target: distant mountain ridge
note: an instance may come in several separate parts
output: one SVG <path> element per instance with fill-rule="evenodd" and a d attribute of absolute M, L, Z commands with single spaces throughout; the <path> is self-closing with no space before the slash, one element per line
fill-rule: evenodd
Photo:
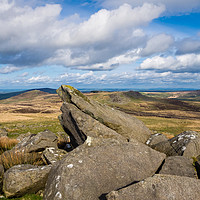
<path fill-rule="evenodd" d="M 40 88 L 36 89 L 33 89 L 16 92 L 13 92 L 0 94 L 0 100 L 6 99 L 11 97 L 15 96 L 28 92 L 32 91 L 37 90 L 44 92 L 46 92 L 50 94 L 56 94 L 56 89 L 48 88 Z"/>

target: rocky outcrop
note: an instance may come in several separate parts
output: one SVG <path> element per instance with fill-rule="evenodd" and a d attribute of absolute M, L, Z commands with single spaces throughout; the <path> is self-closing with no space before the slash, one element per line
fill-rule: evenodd
<path fill-rule="evenodd" d="M 199 186 L 200 188 L 200 180 L 187 177 L 168 175 L 158 174 L 151 177 L 150 177 L 145 180 L 125 188 L 118 191 L 114 191 L 110 192 L 107 196 L 107 200 L 132 200 L 130 199 L 139 200 L 172 200 L 170 199 L 177 200 L 191 200 L 200 199 Z"/>
<path fill-rule="evenodd" d="M 91 147 L 91 144 L 86 147 L 83 145 L 68 153 L 68 155 L 53 167 L 50 172 L 44 194 L 44 200 L 54 200 L 58 199 L 73 200 L 98 200 L 101 195 L 108 192 L 125 186 L 133 182 L 138 181 L 153 175 L 157 170 L 165 158 L 165 154 L 160 153 L 138 142 L 130 142 L 115 144 L 105 142 L 105 143 L 100 146 Z"/>
<path fill-rule="evenodd" d="M 125 141 L 126 139 L 115 131 L 102 124 L 97 120 L 96 120 L 89 115 L 86 114 L 80 110 L 75 106 L 73 104 L 65 103 L 64 103 L 61 108 L 61 109 L 63 113 L 59 118 L 64 129 L 69 136 L 70 134 L 71 142 L 72 146 L 75 147 L 84 143 L 84 142 L 88 136 L 99 138 L 97 137 L 104 138 L 112 138 L 118 140 Z"/>
<path fill-rule="evenodd" d="M 170 139 L 150 146 L 153 148 L 158 151 L 162 152 L 169 156 L 184 156 L 189 158 L 198 156 L 199 154 L 200 156 L 200 134 L 194 131 L 186 131 L 180 134 L 179 134 L 171 139 Z"/>
<path fill-rule="evenodd" d="M 3 183 L 3 190 L 7 198 L 12 197 L 17 197 L 30 193 L 34 194 L 40 190 L 44 189 L 45 185 L 51 166 L 47 166 L 39 167 L 31 165 L 16 165 L 5 172 Z"/>
<path fill-rule="evenodd" d="M 56 91 L 64 102 L 61 109 L 63 114 L 60 117 L 61 125 L 62 123 L 64 129 L 70 136 L 75 146 L 82 144 L 86 139 L 88 132 L 83 130 L 83 126 L 79 127 L 82 120 L 84 123 L 85 127 L 90 127 L 90 134 L 94 131 L 94 135 L 89 135 L 90 136 L 98 135 L 97 130 L 93 130 L 94 124 L 98 122 L 108 128 L 113 130 L 113 132 L 109 131 L 109 136 L 111 133 L 112 138 L 115 132 L 121 135 L 128 140 L 132 139 L 131 138 L 143 143 L 145 143 L 151 134 L 150 130 L 139 120 L 129 115 L 119 111 L 107 106 L 103 105 L 88 98 L 81 93 L 81 92 L 70 86 L 63 85 Z M 108 135 L 104 135 L 105 131 L 99 131 L 103 137 L 108 137 Z"/>
<path fill-rule="evenodd" d="M 197 175 L 197 173 L 194 166 L 193 167 L 193 163 L 192 159 L 187 158 L 182 156 L 173 156 L 166 158 L 164 165 L 162 167 L 161 171 L 158 173 L 163 174 L 167 174 L 181 176 L 185 176 L 193 178 L 198 178 Z"/>

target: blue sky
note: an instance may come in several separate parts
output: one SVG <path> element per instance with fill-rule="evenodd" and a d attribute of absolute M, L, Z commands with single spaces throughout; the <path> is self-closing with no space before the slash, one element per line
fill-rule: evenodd
<path fill-rule="evenodd" d="M 58 88 L 62 84 L 69 84 L 79 88 L 126 88 L 139 89 L 162 88 L 187 88 L 200 89 L 200 0 L 192 0 L 99 0 L 82 1 L 74 0 L 0 0 L 0 89 L 26 89 L 44 87 Z"/>

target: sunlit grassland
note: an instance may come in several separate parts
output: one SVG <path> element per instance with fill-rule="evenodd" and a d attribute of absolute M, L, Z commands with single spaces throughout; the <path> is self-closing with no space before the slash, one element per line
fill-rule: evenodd
<path fill-rule="evenodd" d="M 8 134 L 9 137 L 14 138 L 20 135 L 20 134 L 24 134 L 28 132 L 33 133 L 31 134 L 36 134 L 45 130 L 46 129 L 47 129 L 55 133 L 62 132 L 63 130 L 58 119 L 56 118 L 51 119 L 45 118 L 36 118 L 32 120 L 17 121 L 9 122 L 4 122 L 0 124 L 0 128 L 4 128 L 7 130 Z"/>
<path fill-rule="evenodd" d="M 169 118 L 153 117 L 137 116 L 135 117 L 137 118 L 144 122 L 144 123 L 150 130 L 159 132 L 164 134 L 171 135 L 176 135 L 184 131 L 193 130 L 191 131 L 196 131 L 200 132 L 200 120 L 179 119 Z"/>

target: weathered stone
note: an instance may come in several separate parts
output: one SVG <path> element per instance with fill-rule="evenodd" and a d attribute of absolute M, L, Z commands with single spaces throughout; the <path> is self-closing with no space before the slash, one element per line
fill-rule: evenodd
<path fill-rule="evenodd" d="M 73 105 L 76 109 L 82 112 L 96 120 L 125 137 L 125 138 L 129 140 L 132 138 L 143 143 L 145 143 L 151 134 L 150 130 L 140 121 L 132 116 L 117 110 L 105 105 L 103 105 L 84 96 L 81 92 L 70 86 L 63 85 L 56 91 L 64 102 L 62 109 L 63 114 L 60 118 L 61 123 L 65 130 L 69 131 L 69 123 L 73 122 L 73 120 L 77 118 L 72 117 L 66 125 L 67 117 L 71 115 L 71 111 L 66 111 L 71 107 L 68 105 Z M 85 133 L 79 133 L 80 137 L 78 143 L 78 144 L 82 144 L 86 138 Z M 80 129 L 75 122 L 74 129 Z M 69 134 L 73 135 L 73 132 L 70 133 L 66 132 Z M 83 121 L 85 119 L 81 117 Z"/>
<path fill-rule="evenodd" d="M 55 200 L 59 199 L 72 200 L 98 200 L 101 195 L 129 184 L 135 181 L 138 181 L 153 175 L 157 170 L 165 158 L 165 154 L 160 153 L 139 142 L 129 142 L 117 144 L 107 143 L 105 142 L 102 146 L 90 147 L 87 148 L 83 145 L 80 146 L 68 153 L 68 155 L 58 163 L 52 167 L 49 175 L 44 194 L 44 200 Z"/>
<path fill-rule="evenodd" d="M 90 116 L 84 113 L 75 106 L 71 104 L 69 104 L 63 103 L 61 109 L 63 113 L 60 117 L 61 124 L 68 135 L 70 135 L 71 142 L 73 146 L 73 147 L 77 147 L 78 145 L 83 144 L 87 137 L 88 136 L 93 137 L 110 138 L 114 138 L 118 140 L 126 140 L 126 138 L 125 138 L 113 130 L 100 123 L 100 122 L 94 119 Z"/>
<path fill-rule="evenodd" d="M 150 177 L 145 180 L 125 188 L 121 189 L 118 191 L 114 191 L 110 192 L 107 196 L 107 200 L 132 200 L 130 199 L 139 200 L 191 200 L 200 199 L 200 194 L 199 190 L 200 186 L 200 180 L 192 178 L 180 176 L 168 175 L 158 174 L 151 177 Z"/>
<path fill-rule="evenodd" d="M 25 137 L 27 141 L 29 138 L 29 136 L 34 135 L 36 135 L 31 133 L 32 132 L 28 132 L 24 134 L 20 134 L 17 138 L 17 141 L 18 139 L 20 143 L 23 139 L 25 142 Z"/>
<path fill-rule="evenodd" d="M 164 165 L 162 167 L 161 171 L 158 173 L 163 174 L 167 174 L 181 176 L 185 176 L 193 178 L 198 178 L 197 175 L 195 168 L 193 165 L 193 163 L 192 159 L 187 158 L 182 156 L 172 156 L 167 158 L 166 159 Z"/>
<path fill-rule="evenodd" d="M 44 162 L 45 163 L 50 164 L 54 164 L 58 161 L 62 159 L 64 155 L 66 155 L 67 152 L 65 150 L 57 149 L 53 148 L 55 147 L 50 147 L 48 148 L 47 148 L 43 151 L 42 156 L 43 154 L 42 158 Z"/>
<path fill-rule="evenodd" d="M 55 134 L 48 130 L 46 130 L 44 131 L 39 133 L 35 135 L 35 134 L 25 137 L 22 141 L 15 146 L 13 150 L 20 149 L 26 149 L 26 152 L 37 152 L 45 150 L 48 147 L 52 147 L 57 148 L 57 136 Z"/>
<path fill-rule="evenodd" d="M 18 165 L 11 168 L 5 172 L 3 183 L 3 190 L 7 198 L 10 197 L 17 197 L 22 196 L 28 193 L 35 193 L 42 189 L 44 189 L 45 185 L 51 166 L 47 166 L 39 167 L 31 165 Z"/>
<path fill-rule="evenodd" d="M 199 155 L 200 155 L 200 134 L 194 131 L 186 131 L 172 138 L 167 141 L 164 141 L 150 146 L 156 150 L 164 153 L 168 156 L 184 156 L 190 158 L 194 156 L 195 157 Z"/>
<path fill-rule="evenodd" d="M 155 133 L 157 134 L 152 134 L 148 140 L 146 142 L 147 145 L 150 146 L 157 144 L 161 142 L 167 141 L 168 139 L 166 136 L 160 133 Z"/>

